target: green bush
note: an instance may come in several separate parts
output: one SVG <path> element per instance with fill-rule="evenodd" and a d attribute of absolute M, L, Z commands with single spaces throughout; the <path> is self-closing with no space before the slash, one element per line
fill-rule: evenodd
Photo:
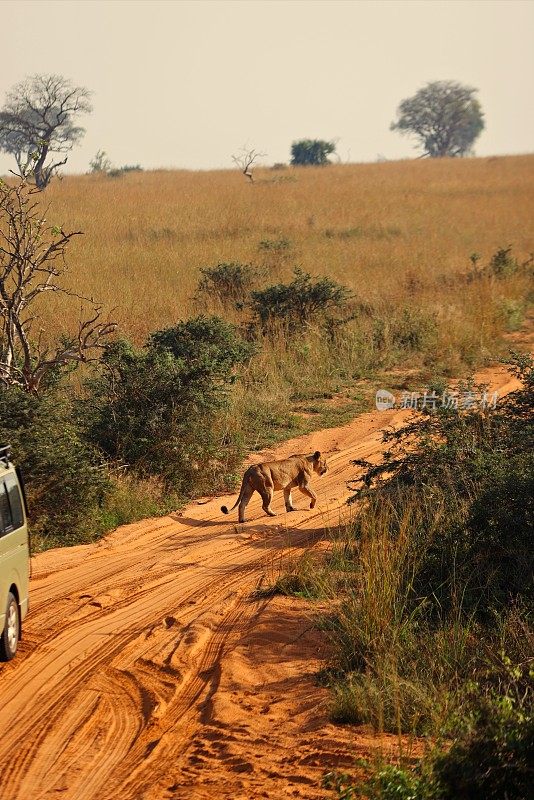
<path fill-rule="evenodd" d="M 82 410 L 87 420 L 87 435 L 112 461 L 127 465 L 142 476 L 159 476 L 168 487 L 186 497 L 198 492 L 221 489 L 219 475 L 231 474 L 242 457 L 241 442 L 227 438 L 224 422 L 228 388 L 235 379 L 235 369 L 249 360 L 254 348 L 238 336 L 233 326 L 217 318 L 199 317 L 153 334 L 143 348 L 135 348 L 125 340 L 109 345 L 104 354 L 102 367 L 88 385 L 91 413 L 87 415 L 87 402 Z"/>
<path fill-rule="evenodd" d="M 133 172 L 138 172 L 143 171 L 143 168 L 138 164 L 134 165 L 124 165 L 120 167 L 116 168 L 111 168 L 107 171 L 107 175 L 112 178 L 116 178 L 121 177 L 128 173 Z"/>
<path fill-rule="evenodd" d="M 360 800 L 365 797 L 371 800 L 426 800 L 437 799 L 429 793 L 429 787 L 420 779 L 419 775 L 407 769 L 390 764 L 372 769 L 370 776 L 366 779 L 355 784 L 354 779 L 351 775 L 335 771 L 326 773 L 323 779 L 323 787 L 334 791 L 336 800 Z M 362 760 L 357 765 L 370 769 L 369 763 Z"/>
<path fill-rule="evenodd" d="M 498 305 L 498 311 L 505 325 L 506 330 L 510 332 L 516 331 L 520 329 L 523 323 L 525 312 L 525 303 L 510 299 L 502 299 Z"/>
<path fill-rule="evenodd" d="M 285 253 L 291 249 L 291 244 L 290 240 L 284 237 L 280 237 L 279 239 L 264 239 L 259 242 L 258 246 L 258 250 L 265 252 Z"/>
<path fill-rule="evenodd" d="M 196 291 L 203 295 L 216 298 L 223 306 L 245 302 L 257 279 L 257 272 L 251 265 L 234 262 L 222 262 L 214 266 L 200 269 L 201 278 Z"/>
<path fill-rule="evenodd" d="M 379 351 L 404 350 L 411 352 L 426 352 L 434 348 L 437 342 L 438 330 L 436 320 L 428 313 L 420 309 L 405 308 L 398 310 L 394 309 L 386 315 L 374 317 L 373 340 L 376 347 Z"/>
<path fill-rule="evenodd" d="M 524 698 L 520 704 L 509 694 L 478 697 L 470 718 L 463 732 L 457 737 L 448 751 L 436 756 L 433 765 L 434 797 L 438 800 L 524 800 L 532 794 L 532 780 L 534 769 L 534 720 L 531 689 L 528 704 Z"/>
<path fill-rule="evenodd" d="M 511 255 L 512 249 L 512 245 L 510 245 L 506 248 L 500 248 L 494 253 L 489 262 L 488 269 L 490 273 L 498 278 L 505 278 L 515 273 L 519 267 L 517 260 Z"/>
<path fill-rule="evenodd" d="M 450 715 L 466 716 L 466 686 L 475 678 L 482 694 L 497 684 L 497 693 L 505 696 L 506 670 L 502 665 L 497 682 L 487 670 L 501 650 L 512 652 L 515 665 L 527 663 L 532 651 L 531 617 L 534 610 L 534 560 L 532 542 L 534 511 L 534 426 L 532 416 L 534 373 L 529 356 L 514 356 L 513 369 L 522 380 L 523 387 L 500 402 L 495 410 L 435 410 L 386 435 L 387 449 L 381 464 L 364 463 L 363 486 L 358 492 L 359 506 L 352 528 L 348 526 L 343 542 L 333 544 L 333 556 L 341 546 L 354 567 L 353 578 L 328 626 L 334 648 L 336 673 L 331 683 L 334 695 L 332 712 L 336 720 L 372 724 L 376 729 L 439 735 L 450 726 Z"/>
<path fill-rule="evenodd" d="M 422 514 L 410 536 L 419 560 L 413 577 L 413 598 L 428 597 L 428 607 L 440 613 L 453 606 L 460 590 L 463 605 L 481 617 L 491 616 L 494 607 L 512 603 L 519 599 L 528 603 L 534 603 L 534 555 L 532 547 L 532 533 L 534 518 L 534 425 L 530 411 L 534 398 L 533 361 L 528 357 L 514 357 L 513 366 L 523 382 L 523 388 L 503 399 L 495 411 L 439 409 L 424 414 L 423 418 L 385 435 L 389 448 L 379 466 L 355 461 L 366 470 L 361 479 L 364 486 L 355 497 L 374 495 L 393 498 L 402 504 L 406 492 L 417 495 Z M 439 530 L 435 530 L 435 519 L 441 519 Z"/>
<path fill-rule="evenodd" d="M 66 392 L 58 388 L 50 390 L 37 397 L 16 388 L 0 389 L 0 441 L 12 444 L 14 461 L 21 467 L 26 484 L 32 534 L 40 547 L 71 544 L 90 539 L 102 531 L 101 507 L 111 486 L 105 466 L 97 450 L 84 440 L 73 412 L 72 404 Z"/>
<path fill-rule="evenodd" d="M 251 307 L 256 321 L 263 333 L 267 333 L 274 328 L 281 327 L 291 334 L 310 324 L 326 327 L 331 330 L 350 319 L 350 311 L 349 300 L 352 296 L 349 289 L 325 276 L 314 280 L 310 274 L 295 268 L 293 281 L 288 284 L 277 284 L 252 293 Z"/>
<path fill-rule="evenodd" d="M 325 165 L 329 163 L 328 156 L 334 153 L 336 148 L 335 142 L 316 139 L 301 139 L 303 140 L 294 141 L 291 146 L 291 165 L 301 166 L 314 165 Z"/>
<path fill-rule="evenodd" d="M 532 254 L 524 262 L 519 262 L 516 257 L 512 255 L 513 245 L 506 247 L 501 247 L 496 250 L 485 267 L 479 269 L 478 264 L 481 259 L 480 253 L 472 253 L 470 257 L 472 268 L 468 274 L 468 281 L 484 278 L 489 278 L 506 279 L 520 272 L 528 272 L 532 270 L 533 258 Z"/>
<path fill-rule="evenodd" d="M 338 800 L 355 800 L 360 797 L 375 800 L 525 800 L 532 795 L 532 775 L 534 767 L 534 719 L 531 675 L 530 684 L 518 697 L 509 689 L 501 693 L 487 693 L 474 686 L 470 709 L 453 735 L 453 740 L 451 745 L 437 744 L 412 768 L 389 764 L 374 768 L 367 762 L 368 777 L 357 785 L 349 775 L 332 772 L 326 775 L 322 785 L 335 791 Z"/>

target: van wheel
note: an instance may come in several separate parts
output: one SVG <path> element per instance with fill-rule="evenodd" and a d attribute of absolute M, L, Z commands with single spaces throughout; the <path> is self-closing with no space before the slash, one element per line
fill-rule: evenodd
<path fill-rule="evenodd" d="M 4 630 L 0 638 L 0 659 L 4 661 L 9 661 L 15 656 L 17 649 L 19 639 L 20 623 L 19 609 L 17 601 L 13 594 L 9 591 Z"/>

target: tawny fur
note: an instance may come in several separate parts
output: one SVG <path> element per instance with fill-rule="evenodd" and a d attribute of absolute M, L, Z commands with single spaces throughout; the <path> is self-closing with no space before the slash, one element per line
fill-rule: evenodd
<path fill-rule="evenodd" d="M 249 467 L 244 474 L 239 495 L 233 507 L 229 509 L 225 506 L 221 506 L 221 511 L 227 514 L 239 505 L 238 519 L 241 524 L 245 521 L 245 509 L 254 492 L 258 491 L 263 501 L 262 506 L 266 514 L 272 517 L 276 515 L 271 506 L 274 491 L 283 489 L 286 509 L 289 512 L 294 510 L 292 502 L 291 491 L 295 487 L 311 499 L 310 508 L 314 508 L 317 498 L 315 492 L 311 489 L 310 482 L 313 472 L 322 475 L 327 471 L 327 463 L 318 450 L 312 455 L 297 454 L 283 460 L 262 463 Z"/>

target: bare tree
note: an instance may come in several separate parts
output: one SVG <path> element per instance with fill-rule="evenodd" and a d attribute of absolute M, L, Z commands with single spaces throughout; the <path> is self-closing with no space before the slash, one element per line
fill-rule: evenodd
<path fill-rule="evenodd" d="M 21 179 L 13 186 L 0 180 L 0 384 L 7 386 L 18 386 L 28 392 L 37 394 L 43 381 L 71 362 L 83 362 L 98 359 L 105 345 L 106 337 L 116 329 L 115 323 L 101 319 L 102 307 L 91 298 L 85 298 L 63 287 L 59 281 L 66 269 L 64 252 L 73 237 L 80 235 L 80 231 L 66 232 L 60 227 L 47 225 L 46 215 L 49 208 L 42 210 L 35 196 L 40 190 Z M 36 314 L 39 299 L 48 293 L 58 293 L 81 301 L 80 318 L 76 332 L 62 336 L 60 342 L 52 345 L 46 339 L 42 329 L 33 335 L 38 318 Z"/>
<path fill-rule="evenodd" d="M 261 153 L 244 145 L 237 154 L 232 155 L 232 159 L 236 165 L 251 182 L 254 182 L 252 171 L 252 168 L 257 160 L 258 159 L 266 156 L 266 153 Z"/>
<path fill-rule="evenodd" d="M 0 113 L 0 149 L 14 156 L 21 174 L 32 175 L 38 188 L 45 189 L 53 175 L 67 160 L 67 154 L 84 135 L 85 129 L 75 124 L 76 117 L 82 113 L 88 113 L 92 110 L 89 91 L 82 87 L 75 87 L 69 80 L 57 75 L 35 75 L 15 85 L 7 95 L 5 104 Z"/>

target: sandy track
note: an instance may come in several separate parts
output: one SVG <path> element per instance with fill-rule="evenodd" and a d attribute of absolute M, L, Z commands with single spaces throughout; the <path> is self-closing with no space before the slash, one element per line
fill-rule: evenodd
<path fill-rule="evenodd" d="M 355 475 L 350 459 L 377 457 L 381 450 L 381 431 L 387 426 L 402 424 L 409 412 L 394 411 L 366 413 L 349 425 L 292 440 L 268 452 L 268 457 L 320 449 L 328 453 L 330 472 L 314 482 L 320 499 L 315 510 L 305 509 L 306 497 L 294 496 L 300 511 L 285 514 L 281 492 L 276 495 L 277 518 L 264 517 L 257 495 L 248 508 L 248 522 L 242 527 L 220 513 L 221 498 L 189 505 L 182 514 L 125 526 L 97 544 L 47 552 L 34 558 L 30 613 L 25 626 L 25 637 L 16 661 L 0 666 L 0 799 L 159 800 L 166 798 L 323 798 L 319 783 L 325 768 L 350 766 L 355 755 L 367 755 L 378 743 L 361 729 L 337 728 L 327 721 L 327 691 L 316 686 L 314 676 L 324 654 L 321 635 L 310 626 L 301 601 L 284 598 L 253 600 L 250 592 L 271 573 L 287 547 L 306 547 L 319 539 L 324 526 L 338 524 L 347 495 L 346 481 Z M 479 375 L 502 395 L 518 386 L 502 368 Z"/>

